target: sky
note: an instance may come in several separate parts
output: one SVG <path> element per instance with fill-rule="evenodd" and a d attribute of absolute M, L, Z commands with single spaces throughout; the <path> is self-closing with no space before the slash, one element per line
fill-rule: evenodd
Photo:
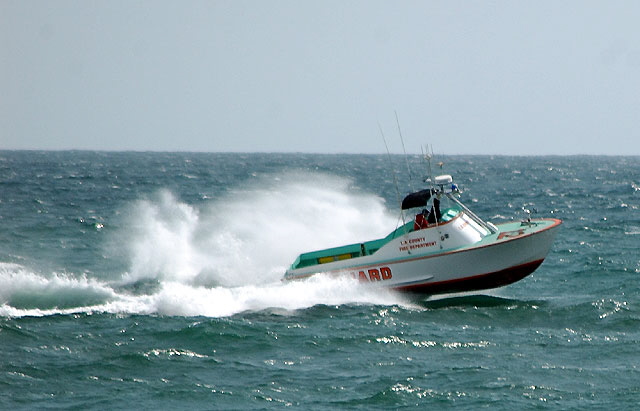
<path fill-rule="evenodd" d="M 407 153 L 420 153 L 422 145 L 430 144 L 437 154 L 571 155 L 575 154 L 640 155 L 640 1 L 379 1 L 369 0 L 277 1 L 55 0 L 0 0 L 0 149 L 351 153 L 386 153 L 384 139 L 392 153 L 403 152 L 396 121 L 396 113 Z"/>

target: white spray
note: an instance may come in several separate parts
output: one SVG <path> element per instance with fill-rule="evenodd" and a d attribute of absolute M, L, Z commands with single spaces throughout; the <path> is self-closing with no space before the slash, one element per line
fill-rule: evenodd
<path fill-rule="evenodd" d="M 280 176 L 272 176 L 198 207 L 182 202 L 166 190 L 149 198 L 138 201 L 130 207 L 121 232 L 116 233 L 117 241 L 129 257 L 129 269 L 112 282 L 69 276 L 29 274 L 32 289 L 67 295 L 80 293 L 91 297 L 63 307 L 39 306 L 35 308 L 16 309 L 11 303 L 17 296 L 10 291 L 0 296 L 0 315 L 46 315 L 52 313 L 95 311 L 147 314 L 225 316 L 241 312 L 277 308 L 292 310 L 320 304 L 366 303 L 379 304 L 404 304 L 403 299 L 392 292 L 365 287 L 347 278 L 338 280 L 320 277 L 302 282 L 285 283 L 279 282 L 286 268 L 300 252 L 380 238 L 394 226 L 396 218 L 386 210 L 383 199 L 376 196 L 357 192 L 346 179 L 314 173 L 292 173 Z M 138 295 L 123 291 L 126 285 L 148 280 L 158 285 L 152 291 Z M 21 267 L 9 267 L 3 275 L 11 279 L 14 271 L 26 270 Z"/>

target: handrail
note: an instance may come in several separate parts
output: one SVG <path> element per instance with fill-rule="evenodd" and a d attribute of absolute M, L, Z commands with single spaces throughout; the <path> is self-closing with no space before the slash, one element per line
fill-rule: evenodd
<path fill-rule="evenodd" d="M 488 230 L 490 233 L 495 234 L 499 231 L 495 227 L 487 223 L 475 214 L 467 207 L 456 198 L 449 193 L 445 193 L 446 196 L 460 206 L 465 212 L 467 214 L 478 224 Z"/>

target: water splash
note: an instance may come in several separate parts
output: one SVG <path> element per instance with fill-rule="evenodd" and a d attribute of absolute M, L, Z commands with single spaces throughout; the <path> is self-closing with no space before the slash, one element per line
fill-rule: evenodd
<path fill-rule="evenodd" d="M 162 192 L 152 199 L 141 200 L 134 206 L 124 236 L 131 239 L 126 242 L 132 263 L 129 272 L 123 277 L 123 281 L 137 281 L 143 279 L 155 279 L 211 287 L 220 285 L 229 287 L 253 284 L 266 284 L 280 279 L 286 268 L 300 252 L 382 237 L 394 227 L 396 219 L 388 214 L 380 197 L 350 192 L 349 180 L 323 175 L 298 173 L 259 182 L 253 186 L 235 192 L 224 198 L 214 200 L 200 209 L 181 202 L 168 192 Z"/>
<path fill-rule="evenodd" d="M 337 305 L 346 303 L 405 304 L 404 298 L 390 291 L 367 287 L 347 278 L 337 280 L 321 276 L 302 282 L 279 282 L 286 268 L 299 252 L 382 237 L 395 227 L 396 219 L 388 213 L 381 198 L 353 190 L 348 180 L 331 176 L 306 173 L 294 173 L 265 179 L 197 208 L 181 201 L 166 190 L 131 204 L 115 242 L 122 248 L 117 254 L 127 256 L 129 269 L 112 277 L 109 281 L 69 274 L 39 274 L 17 265 L 0 265 L 0 278 L 7 286 L 0 293 L 0 314 L 14 316 L 85 312 L 98 312 L 195 316 L 200 315 L 216 317 L 271 308 L 294 310 L 321 304 Z"/>

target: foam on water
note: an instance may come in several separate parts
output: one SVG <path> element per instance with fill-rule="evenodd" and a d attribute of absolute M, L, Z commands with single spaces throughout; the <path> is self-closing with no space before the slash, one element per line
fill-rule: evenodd
<path fill-rule="evenodd" d="M 307 308 L 318 304 L 333 305 L 350 304 L 411 305 L 392 291 L 364 286 L 349 278 L 333 278 L 318 276 L 305 281 L 233 287 L 212 287 L 194 286 L 172 281 L 163 282 L 157 291 L 151 294 L 135 295 L 120 291 L 107 284 L 85 279 L 63 278 L 56 276 L 51 278 L 27 272 L 21 267 L 7 276 L 3 274 L 0 278 L 11 286 L 1 295 L 0 316 L 12 317 L 101 312 L 148 315 L 153 314 L 183 316 L 198 316 L 221 317 L 248 311 L 259 311 L 267 309 L 280 309 L 288 311 Z M 25 278 L 16 281 L 17 275 Z M 0 267 L 5 273 L 7 267 Z"/>
<path fill-rule="evenodd" d="M 316 174 L 295 173 L 269 178 L 198 207 L 182 202 L 166 190 L 132 204 L 114 241 L 129 260 L 129 269 L 107 281 L 81 275 L 31 272 L 28 268 L 13 264 L 0 265 L 0 278 L 6 286 L 0 292 L 0 314 L 14 316 L 82 312 L 104 312 L 142 314 L 226 316 L 241 312 L 277 308 L 293 310 L 320 304 L 338 305 L 346 303 L 405 304 L 404 299 L 393 292 L 363 286 L 350 279 L 333 279 L 320 276 L 303 282 L 279 282 L 286 268 L 300 252 L 383 237 L 394 227 L 398 220 L 388 213 L 381 198 L 354 191 L 346 179 Z M 144 291 L 131 292 L 130 284 L 154 284 Z"/>
<path fill-rule="evenodd" d="M 0 301 L 4 305 L 20 308 L 31 309 L 44 309 L 56 307 L 64 308 L 104 301 L 114 296 L 113 292 L 110 287 L 86 276 L 76 276 L 65 274 L 53 273 L 47 277 L 30 271 L 24 267 L 16 264 L 0 263 L 0 281 L 3 285 L 0 291 Z"/>
<path fill-rule="evenodd" d="M 133 265 L 123 280 L 132 281 L 150 278 L 204 286 L 233 286 L 268 283 L 280 278 L 286 268 L 300 252 L 377 238 L 386 235 L 394 226 L 396 219 L 387 213 L 382 198 L 350 192 L 348 180 L 316 174 L 289 174 L 275 179 L 264 179 L 250 188 L 235 192 L 225 198 L 217 199 L 199 209 L 181 202 L 168 192 L 161 192 L 155 198 L 142 200 L 135 205 L 127 223 L 127 232 L 122 234 L 131 240 L 126 242 Z"/>

